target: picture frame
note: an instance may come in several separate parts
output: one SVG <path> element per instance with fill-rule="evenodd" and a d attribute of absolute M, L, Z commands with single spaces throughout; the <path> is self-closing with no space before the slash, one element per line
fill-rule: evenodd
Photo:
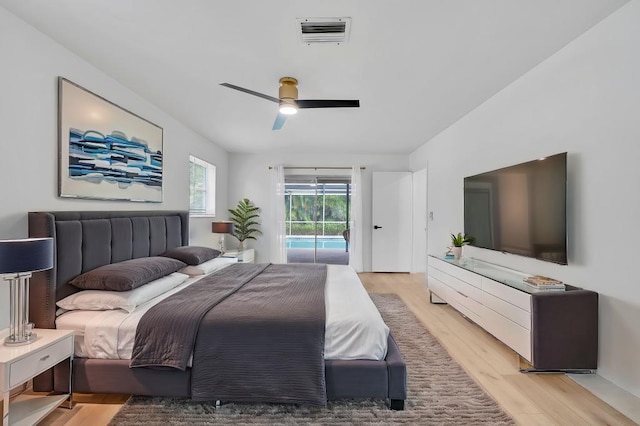
<path fill-rule="evenodd" d="M 155 124 L 62 77 L 58 77 L 59 197 L 145 202 L 163 202 L 163 129 Z"/>

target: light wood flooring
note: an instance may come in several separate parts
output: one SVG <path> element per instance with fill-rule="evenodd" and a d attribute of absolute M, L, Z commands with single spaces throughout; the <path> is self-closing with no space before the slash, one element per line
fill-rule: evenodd
<path fill-rule="evenodd" d="M 558 374 L 523 374 L 518 371 L 519 363 L 515 353 L 476 325 L 467 320 L 447 305 L 433 305 L 429 303 L 428 293 L 424 286 L 424 274 L 400 274 L 362 273 L 360 277 L 368 291 L 379 293 L 397 293 L 429 331 L 435 336 L 451 355 L 480 385 L 489 394 L 521 425 L 635 425 L 632 421 L 593 395 L 564 375 Z M 106 425 L 127 399 L 125 395 L 75 395 L 74 399 L 77 403 L 73 410 L 58 409 L 47 417 L 41 424 L 48 425 Z"/>

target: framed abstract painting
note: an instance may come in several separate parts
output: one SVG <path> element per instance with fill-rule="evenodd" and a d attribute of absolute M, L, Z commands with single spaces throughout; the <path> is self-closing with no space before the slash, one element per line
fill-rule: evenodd
<path fill-rule="evenodd" d="M 163 129 L 137 115 L 132 113 L 64 78 L 58 77 L 59 102 L 58 115 L 59 139 L 59 193 L 61 197 L 148 202 L 163 202 Z"/>

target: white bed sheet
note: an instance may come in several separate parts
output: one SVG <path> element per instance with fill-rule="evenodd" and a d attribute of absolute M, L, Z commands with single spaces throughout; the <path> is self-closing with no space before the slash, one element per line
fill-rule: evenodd
<path fill-rule="evenodd" d="M 353 269 L 349 266 L 337 265 L 328 265 L 325 292 L 326 314 L 325 347 L 324 358 L 346 360 L 361 359 L 382 360 L 386 355 L 389 329 L 384 322 Z M 186 282 L 172 290 L 138 307 L 131 313 L 121 310 L 97 311 L 68 311 L 56 319 L 56 328 L 75 331 L 75 356 L 87 358 L 110 359 L 130 359 L 134 343 L 137 324 L 144 313 L 158 302 L 192 284 L 203 277 L 199 276 L 190 278 Z"/>

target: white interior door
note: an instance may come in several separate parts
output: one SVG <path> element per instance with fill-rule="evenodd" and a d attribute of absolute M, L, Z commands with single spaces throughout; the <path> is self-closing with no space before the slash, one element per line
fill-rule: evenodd
<path fill-rule="evenodd" d="M 373 224 L 372 235 L 372 271 L 377 272 L 410 272 L 413 258 L 412 253 L 413 242 L 412 233 L 412 174 L 408 172 L 372 172 L 372 220 Z"/>

